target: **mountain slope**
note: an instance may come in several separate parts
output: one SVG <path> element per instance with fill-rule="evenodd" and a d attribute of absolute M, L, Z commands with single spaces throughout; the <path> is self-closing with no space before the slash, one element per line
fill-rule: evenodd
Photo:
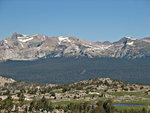
<path fill-rule="evenodd" d="M 23 35 L 18 33 L 14 33 L 5 40 L 0 41 L 0 61 L 7 60 L 33 60 L 41 58 L 54 57 L 63 57 L 61 56 L 68 57 L 80 57 L 82 56 L 92 58 L 97 57 L 101 58 L 103 57 L 124 58 L 133 58 L 131 59 L 150 56 L 150 38 L 138 39 L 134 39 L 130 37 L 125 37 L 121 39 L 117 42 L 112 43 L 108 42 L 91 42 L 79 39 L 75 37 L 62 36 L 56 37 L 48 37 L 44 35 Z"/>
<path fill-rule="evenodd" d="M 71 83 L 77 81 L 84 80 L 92 78 L 104 77 L 104 78 L 108 77 L 110 78 L 117 79 L 129 82 L 133 82 L 144 83 L 150 84 L 150 58 L 130 59 L 131 60 L 126 59 L 112 58 L 87 58 L 83 57 L 77 58 L 69 58 L 64 57 L 58 58 L 60 57 L 56 58 L 52 58 L 42 59 L 31 61 L 11 61 L 1 62 L 0 65 L 0 75 L 15 79 L 15 80 L 32 81 L 46 83 L 52 83 L 56 84 L 67 83 Z"/>

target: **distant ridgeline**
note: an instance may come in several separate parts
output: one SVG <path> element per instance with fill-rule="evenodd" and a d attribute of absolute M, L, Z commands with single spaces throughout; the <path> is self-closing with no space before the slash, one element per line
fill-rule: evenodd
<path fill-rule="evenodd" d="M 57 83 L 55 84 L 69 83 L 82 80 L 93 78 L 99 78 L 103 77 L 105 78 L 107 77 L 133 83 L 143 83 L 150 84 L 150 59 L 149 57 L 145 58 L 130 59 L 116 58 L 93 58 L 81 57 L 77 58 L 69 57 L 59 57 L 57 58 L 49 58 L 30 61 L 13 61 L 9 60 L 4 62 L 0 62 L 0 75 L 4 75 L 3 76 L 12 78 L 16 80 L 31 81 L 46 83 Z"/>
<path fill-rule="evenodd" d="M 42 34 L 30 35 L 25 35 L 17 33 L 15 33 L 10 36 L 4 40 L 0 40 L 0 61 L 13 60 L 27 60 L 25 61 L 32 60 L 36 60 L 40 58 L 47 58 L 47 56 L 52 57 L 50 58 L 61 57 L 77 57 L 75 58 L 82 57 L 94 58 L 96 57 L 101 58 L 105 57 L 110 58 L 108 57 L 115 58 L 125 58 L 130 59 L 141 58 L 150 56 L 150 37 L 138 39 L 135 39 L 131 37 L 124 37 L 119 40 L 120 41 L 114 42 L 112 43 L 108 41 L 102 42 L 92 42 L 80 39 L 76 37 L 66 36 L 49 37 Z"/>

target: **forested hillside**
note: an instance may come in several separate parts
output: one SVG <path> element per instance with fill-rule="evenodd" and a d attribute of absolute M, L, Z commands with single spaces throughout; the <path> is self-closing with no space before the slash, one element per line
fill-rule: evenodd
<path fill-rule="evenodd" d="M 86 57 L 78 58 L 66 58 L 60 57 L 62 58 L 52 58 L 42 59 L 31 61 L 11 61 L 1 62 L 0 65 L 0 75 L 7 77 L 10 77 L 16 80 L 33 81 L 37 82 L 52 83 L 59 83 L 57 84 L 65 83 L 69 83 L 73 82 L 87 79 L 91 78 L 104 77 L 114 78 L 125 81 L 131 82 L 146 83 L 150 84 L 150 58 L 146 58 L 134 59 L 130 60 L 128 59 L 108 58 L 84 58 Z"/>

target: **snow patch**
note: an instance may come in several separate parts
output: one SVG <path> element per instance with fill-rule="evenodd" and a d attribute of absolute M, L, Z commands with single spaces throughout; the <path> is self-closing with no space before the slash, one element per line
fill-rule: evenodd
<path fill-rule="evenodd" d="M 8 43 L 7 40 L 4 40 L 5 43 Z"/>
<path fill-rule="evenodd" d="M 98 50 L 102 48 L 94 47 L 96 48 L 92 48 L 92 50 Z"/>
<path fill-rule="evenodd" d="M 109 46 L 103 45 L 102 45 L 97 48 L 93 48 L 95 49 L 99 49 L 104 50 L 109 48 L 113 45 L 107 45 Z"/>
<path fill-rule="evenodd" d="M 25 42 L 29 41 L 33 39 L 33 37 L 29 38 L 30 37 L 25 38 L 24 36 L 24 38 L 20 37 L 18 37 L 18 40 L 21 42 Z"/>
<path fill-rule="evenodd" d="M 46 40 L 46 36 L 44 34 L 44 38 L 42 38 L 42 41 Z"/>
<path fill-rule="evenodd" d="M 92 45 L 89 49 L 88 47 L 88 50 L 105 50 L 111 47 L 113 45 L 107 45 L 109 46 L 103 45 L 99 46 L 92 47 Z"/>
<path fill-rule="evenodd" d="M 130 46 L 134 44 L 134 42 L 128 42 L 127 45 L 131 45 Z"/>
<path fill-rule="evenodd" d="M 24 37 L 16 37 L 19 39 L 25 38 L 27 37 L 22 36 Z"/>
<path fill-rule="evenodd" d="M 111 47 L 113 45 L 107 45 L 109 46 L 103 45 L 102 44 L 102 49 L 107 49 Z"/>
<path fill-rule="evenodd" d="M 25 37 L 28 35 L 21 34 Z"/>
<path fill-rule="evenodd" d="M 59 38 L 58 36 L 59 41 L 58 44 L 61 44 L 61 42 L 71 42 L 69 39 L 69 37 L 60 36 Z"/>
<path fill-rule="evenodd" d="M 131 40 L 137 40 L 132 38 L 132 37 L 125 36 L 125 38 L 127 38 Z"/>

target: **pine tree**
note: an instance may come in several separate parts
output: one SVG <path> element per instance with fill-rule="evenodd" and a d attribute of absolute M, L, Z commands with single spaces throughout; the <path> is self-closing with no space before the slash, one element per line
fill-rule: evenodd
<path fill-rule="evenodd" d="M 19 96 L 19 102 L 20 106 L 22 106 L 24 101 L 24 97 L 25 98 L 23 93 L 22 92 Z"/>
<path fill-rule="evenodd" d="M 13 101 L 12 97 L 9 95 L 8 96 L 3 102 L 3 106 L 2 104 L 3 108 L 4 109 L 8 111 L 8 113 L 10 113 L 12 109 L 14 104 Z"/>

